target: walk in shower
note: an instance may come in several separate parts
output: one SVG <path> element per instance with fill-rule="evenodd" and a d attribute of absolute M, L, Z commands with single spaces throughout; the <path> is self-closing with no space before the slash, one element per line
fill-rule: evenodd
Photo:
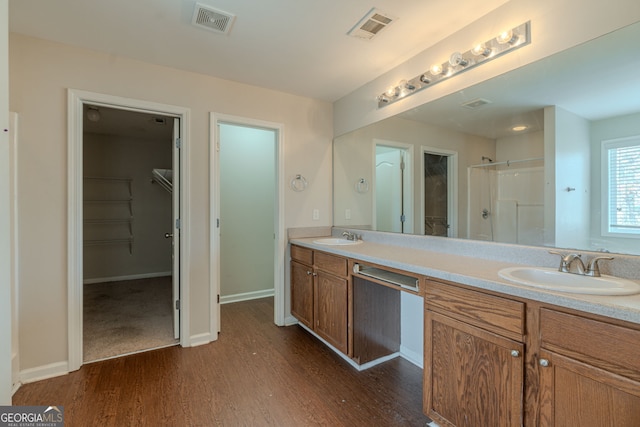
<path fill-rule="evenodd" d="M 544 164 L 542 158 L 531 158 L 518 160 L 496 161 L 483 157 L 482 163 L 468 167 L 468 238 L 480 240 L 531 245 L 542 245 L 544 236 Z"/>

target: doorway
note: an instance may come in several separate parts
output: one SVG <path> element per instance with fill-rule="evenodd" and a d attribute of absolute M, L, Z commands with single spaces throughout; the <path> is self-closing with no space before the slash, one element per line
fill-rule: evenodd
<path fill-rule="evenodd" d="M 422 201 L 422 219 L 421 224 L 422 234 L 427 235 L 446 237 L 455 237 L 457 232 L 457 201 L 457 152 L 422 146 L 422 169 L 423 173 L 421 197 Z"/>
<path fill-rule="evenodd" d="M 185 190 L 181 172 L 186 156 L 183 145 L 186 141 L 186 129 L 180 125 L 188 120 L 188 109 L 74 90 L 69 90 L 69 371 L 77 369 L 86 362 L 179 343 L 185 345 L 187 326 L 184 322 L 188 300 L 188 284 L 182 264 L 188 261 L 180 255 L 186 231 L 181 219 L 188 207 L 182 195 Z M 107 328 L 94 330 L 98 338 L 104 340 L 112 353 L 97 359 L 90 353 L 85 356 L 85 321 L 91 316 L 85 309 L 85 301 L 93 297 L 104 305 L 91 309 L 99 313 L 108 309 L 108 299 L 116 308 L 131 307 L 129 311 L 119 317 L 129 317 L 132 322 L 113 326 L 116 333 L 136 339 L 149 338 L 138 323 L 147 309 L 153 311 L 152 298 L 143 297 L 150 289 L 156 295 L 165 294 L 159 303 L 164 311 L 164 341 L 159 344 L 155 341 L 140 348 L 129 350 L 112 341 L 107 342 Z M 99 284 L 104 288 L 92 293 L 88 289 Z M 164 188 L 155 171 L 165 179 Z"/>
<path fill-rule="evenodd" d="M 274 297 L 274 323 L 284 325 L 285 312 L 284 273 L 284 255 L 286 242 L 284 238 L 283 167 L 283 126 L 279 124 L 211 113 L 212 138 L 211 163 L 212 214 L 211 235 L 212 249 L 212 279 L 218 291 L 214 304 L 227 303 L 272 296 Z M 218 311 L 217 324 L 219 330 L 220 320 Z"/>
<path fill-rule="evenodd" d="M 175 279 L 175 293 L 173 269 L 174 247 L 172 243 L 173 199 L 174 187 L 179 195 L 179 180 L 173 180 L 174 127 L 179 127 L 179 120 L 162 114 L 125 110 L 86 103 L 83 109 L 83 357 L 84 363 L 176 344 L 179 337 L 179 324 L 173 301 L 179 300 L 179 280 Z"/>

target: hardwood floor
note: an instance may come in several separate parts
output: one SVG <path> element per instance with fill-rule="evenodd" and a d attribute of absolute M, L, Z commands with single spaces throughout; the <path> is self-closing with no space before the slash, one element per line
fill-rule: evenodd
<path fill-rule="evenodd" d="M 85 365 L 80 370 L 64 376 L 24 385 L 14 394 L 13 405 L 64 405 L 65 426 L 318 426 L 424 426 L 430 421 L 422 412 L 422 370 L 399 358 L 360 373 L 298 326 L 278 327 L 273 324 L 273 298 L 222 305 L 222 332 L 217 342 L 194 348 L 172 347 Z"/>

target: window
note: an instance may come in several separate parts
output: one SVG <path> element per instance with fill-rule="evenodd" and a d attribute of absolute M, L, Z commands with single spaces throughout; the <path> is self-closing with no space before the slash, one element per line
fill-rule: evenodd
<path fill-rule="evenodd" d="M 622 237 L 640 238 L 640 135 L 628 138 L 602 141 L 602 227 L 603 235 L 611 235 Z"/>

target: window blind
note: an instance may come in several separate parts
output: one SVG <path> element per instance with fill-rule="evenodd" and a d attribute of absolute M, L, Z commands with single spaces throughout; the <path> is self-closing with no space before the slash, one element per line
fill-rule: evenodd
<path fill-rule="evenodd" d="M 608 218 L 609 232 L 618 233 L 640 234 L 640 137 L 629 140 L 608 145 L 606 149 L 608 156 Z"/>

